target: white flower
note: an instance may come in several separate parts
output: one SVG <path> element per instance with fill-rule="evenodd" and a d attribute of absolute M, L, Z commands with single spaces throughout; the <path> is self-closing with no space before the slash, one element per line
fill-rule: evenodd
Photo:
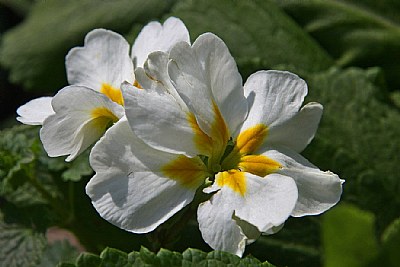
<path fill-rule="evenodd" d="M 151 53 L 141 72 L 147 74 L 136 76 L 147 90 L 133 90 L 133 86 L 126 83 L 122 86 L 127 120 L 121 120 L 96 144 L 91 153 L 91 165 L 97 174 L 87 184 L 86 191 L 101 216 L 121 228 L 137 233 L 145 233 L 153 230 L 193 200 L 196 190 L 201 186 L 207 186 L 203 191 L 211 197 L 198 207 L 197 217 L 203 238 L 213 249 L 228 251 L 241 256 L 247 244 L 251 243 L 261 234 L 269 234 L 278 230 L 289 216 L 299 216 L 320 214 L 336 204 L 340 198 L 343 180 L 331 172 L 323 172 L 310 163 L 299 154 L 313 138 L 322 114 L 322 105 L 310 102 L 301 108 L 307 89 L 306 83 L 296 75 L 287 72 L 273 71 L 260 71 L 250 76 L 243 87 L 242 80 L 235 63 L 223 41 L 214 35 L 208 33 L 200 36 L 192 46 L 182 42 L 173 47 L 169 54 L 160 52 Z"/>
<path fill-rule="evenodd" d="M 164 26 L 157 22 L 152 22 L 145 26 L 138 36 L 132 48 L 131 55 L 129 44 L 122 36 L 112 31 L 101 29 L 96 29 L 88 33 L 85 38 L 84 46 L 71 49 L 66 58 L 67 79 L 70 85 L 62 89 L 52 98 L 43 98 L 33 100 L 16 110 L 19 115 L 18 120 L 26 124 L 43 125 L 40 134 L 42 142 L 47 153 L 50 157 L 69 155 L 65 161 L 70 161 L 95 142 L 103 135 L 106 129 L 121 118 L 124 114 L 124 102 L 120 88 L 121 83 L 125 81 L 139 87 L 134 74 L 134 66 L 141 67 L 144 60 L 151 51 L 167 51 L 178 41 L 189 42 L 189 33 L 181 20 L 171 17 L 165 21 Z"/>

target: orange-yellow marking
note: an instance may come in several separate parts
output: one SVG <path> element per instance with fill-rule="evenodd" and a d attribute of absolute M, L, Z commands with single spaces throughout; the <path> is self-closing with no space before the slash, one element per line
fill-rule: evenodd
<path fill-rule="evenodd" d="M 263 177 L 276 171 L 282 167 L 282 165 L 274 160 L 262 155 L 248 155 L 246 156 L 242 156 L 238 165 L 239 167 L 242 171 L 251 173 L 258 176 Z"/>
<path fill-rule="evenodd" d="M 235 192 L 243 196 L 245 195 L 247 189 L 245 173 L 237 170 L 228 170 L 230 171 L 226 171 L 218 173 L 216 177 L 216 181 L 217 185 L 222 187 L 226 186 L 230 188 Z"/>
<path fill-rule="evenodd" d="M 120 89 L 118 88 L 116 88 L 107 83 L 103 83 L 101 88 L 100 91 L 100 92 L 104 94 L 111 99 L 111 100 L 120 105 L 124 105 L 124 103 L 122 93 Z"/>
<path fill-rule="evenodd" d="M 109 125 L 118 121 L 118 117 L 113 114 L 108 108 L 104 107 L 99 107 L 92 110 L 91 115 L 92 120 L 94 127 L 98 128 L 99 130 L 104 131 Z"/>
<path fill-rule="evenodd" d="M 201 130 L 193 113 L 189 113 L 187 117 L 190 125 L 194 132 L 194 141 L 196 145 L 197 149 L 199 149 L 200 153 L 207 154 L 211 153 L 212 148 L 213 146 L 211 137 L 210 137 L 205 133 Z"/>
<path fill-rule="evenodd" d="M 136 79 L 133 84 L 134 86 L 140 89 L 144 89 L 143 88 Z"/>
<path fill-rule="evenodd" d="M 266 125 L 260 124 L 254 125 L 256 126 L 251 127 L 240 133 L 237 139 L 236 145 L 240 153 L 240 154 L 245 155 L 253 153 L 261 146 L 265 139 L 268 133 L 268 128 Z"/>
<path fill-rule="evenodd" d="M 189 158 L 185 156 L 181 155 L 171 162 L 164 166 L 163 166 L 161 170 L 165 176 L 171 179 L 178 181 L 181 185 L 191 189 L 197 189 L 203 182 L 208 175 L 209 175 L 207 171 L 206 167 L 202 161 L 197 157 L 193 158 Z"/>

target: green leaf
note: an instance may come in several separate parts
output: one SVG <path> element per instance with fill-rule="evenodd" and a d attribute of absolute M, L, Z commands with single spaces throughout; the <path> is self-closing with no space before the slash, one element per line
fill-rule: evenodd
<path fill-rule="evenodd" d="M 66 165 L 69 168 L 62 173 L 62 177 L 64 181 L 78 181 L 84 176 L 88 176 L 93 174 L 93 170 L 91 168 L 89 164 L 89 155 L 90 149 L 89 149 L 75 159 L 70 163 Z"/>
<path fill-rule="evenodd" d="M 38 267 L 42 267 L 55 266 L 61 261 L 66 264 L 68 263 L 73 264 L 75 261 L 79 253 L 78 252 L 76 248 L 71 245 L 70 244 L 70 243 L 65 240 L 63 241 L 58 241 L 52 244 L 48 244 L 45 249 L 41 258 L 40 264 L 36 266 Z"/>
<path fill-rule="evenodd" d="M 324 215 L 322 223 L 322 236 L 324 245 L 325 257 L 325 267 L 334 267 L 338 266 L 355 267 L 364 266 L 376 256 L 378 251 L 377 242 L 374 235 L 374 216 L 372 213 L 361 210 L 355 206 L 342 203 Z"/>
<path fill-rule="evenodd" d="M 25 21 L 4 35 L 0 49 L 0 63 L 10 70 L 10 78 L 12 82 L 21 84 L 25 87 L 36 91 L 47 92 L 54 91 L 66 84 L 64 64 L 64 59 L 69 49 L 83 43 L 84 36 L 93 28 L 105 28 L 120 32 L 127 32 L 134 23 L 144 23 L 150 18 L 155 18 L 159 16 L 170 6 L 172 1 L 154 0 L 141 1 L 137 0 L 105 1 L 94 1 L 90 0 L 78 1 L 69 1 L 53 0 L 51 1 L 37 1 Z"/>
<path fill-rule="evenodd" d="M 164 249 L 162 249 L 156 254 L 143 247 L 142 247 L 139 252 L 134 251 L 128 254 L 119 250 L 111 248 L 106 248 L 99 257 L 92 254 L 84 253 L 78 257 L 75 267 L 87 267 L 102 266 L 113 267 L 130 266 L 134 267 L 139 266 L 157 267 L 198 266 L 233 266 L 231 267 L 238 266 L 242 267 L 253 266 L 258 266 L 275 267 L 267 262 L 262 263 L 254 257 L 246 257 L 242 259 L 235 255 L 229 253 L 217 251 L 206 253 L 196 249 L 188 249 L 182 253 L 174 252 Z"/>
<path fill-rule="evenodd" d="M 392 88 L 398 88 L 400 84 L 398 77 L 400 70 L 400 32 L 400 2 L 396 0 L 383 0 L 379 1 L 369 0 L 360 1 L 354 0 L 347 0 L 343 1 L 333 0 L 307 0 L 301 1 L 283 0 L 275 1 L 304 28 L 308 32 L 335 58 L 338 65 L 343 66 L 355 66 L 366 67 L 379 66 L 383 68 L 388 82 Z"/>
<path fill-rule="evenodd" d="M 398 253 L 400 241 L 400 218 L 395 219 L 385 230 L 382 235 L 382 245 L 381 254 L 379 258 L 376 263 L 382 266 L 392 266 L 394 267 L 399 265 L 400 259 L 400 254 Z"/>
<path fill-rule="evenodd" d="M 196 1 L 186 0 L 178 3 L 174 8 L 172 14 L 182 19 L 189 29 L 192 39 L 196 39 L 199 34 L 209 31 L 215 33 L 225 41 L 236 60 L 242 73 L 247 76 L 259 68 L 270 68 L 283 64 L 296 66 L 304 72 L 313 72 L 326 69 L 331 66 L 333 62 L 323 49 L 291 20 L 287 15 L 278 8 L 274 2 L 262 0 L 246 1 L 236 1 L 226 0 L 210 1 L 204 0 Z"/>
<path fill-rule="evenodd" d="M 7 224 L 3 222 L 0 222 L 0 261 L 2 266 L 13 267 L 24 267 L 35 266 L 40 260 L 45 244 L 45 238 L 43 234 L 36 232 L 32 229 L 16 224 Z"/>
<path fill-rule="evenodd" d="M 353 68 L 342 71 L 335 69 L 322 73 L 310 76 L 306 79 L 309 85 L 309 95 L 306 102 L 311 101 L 320 102 L 324 107 L 324 114 L 315 139 L 303 154 L 308 159 L 321 169 L 330 170 L 339 174 L 341 178 L 345 180 L 343 198 L 357 205 L 361 208 L 374 212 L 378 218 L 377 225 L 378 232 L 382 232 L 391 221 L 398 217 L 398 210 L 400 210 L 400 197 L 398 193 L 400 189 L 400 166 L 396 160 L 400 149 L 400 114 L 399 110 L 388 103 L 376 79 L 376 69 L 364 70 Z"/>

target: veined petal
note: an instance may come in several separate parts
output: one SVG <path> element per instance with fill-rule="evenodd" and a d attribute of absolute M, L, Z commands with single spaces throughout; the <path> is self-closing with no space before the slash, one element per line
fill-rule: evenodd
<path fill-rule="evenodd" d="M 234 135 L 246 117 L 248 109 L 247 101 L 244 95 L 244 91 L 241 76 L 239 72 L 235 61 L 225 43 L 217 36 L 211 33 L 205 33 L 198 37 L 194 43 L 193 48 L 201 65 L 203 68 L 205 78 L 212 92 L 213 97 L 232 135 Z"/>
<path fill-rule="evenodd" d="M 266 146 L 284 146 L 288 148 L 297 152 L 303 151 L 306 147 L 313 139 L 317 130 L 323 111 L 323 107 L 318 103 L 313 102 L 305 105 L 301 109 L 297 114 L 286 122 L 278 126 L 273 128 L 269 133 L 268 138 L 264 144 L 258 151 L 264 152 Z"/>
<path fill-rule="evenodd" d="M 17 110 L 18 115 L 17 120 L 24 124 L 31 125 L 42 125 L 44 120 L 48 117 L 54 113 L 53 109 L 51 105 L 52 97 L 39 97 L 41 98 L 34 99 L 21 106 Z"/>
<path fill-rule="evenodd" d="M 190 43 L 189 33 L 186 27 L 183 22 L 179 19 L 174 17 L 169 17 L 162 26 L 159 22 L 154 21 L 147 24 L 141 31 L 137 37 L 134 43 L 132 48 L 132 52 L 131 56 L 135 64 L 135 68 L 138 67 L 142 67 L 145 61 L 150 53 L 156 51 L 162 51 L 167 52 L 175 44 L 182 41 L 185 42 Z"/>
<path fill-rule="evenodd" d="M 259 177 L 248 173 L 236 171 L 218 173 L 213 187 L 221 188 L 209 200 L 199 206 L 198 215 L 199 226 L 204 240 L 214 249 L 227 251 L 241 256 L 244 250 L 244 246 L 255 239 L 257 231 L 250 228 L 249 224 L 257 228 L 259 232 L 267 231 L 272 227 L 281 225 L 290 215 L 295 205 L 297 198 L 297 189 L 293 179 L 279 174 L 271 174 L 264 178 Z M 246 227 L 241 230 L 240 225 Z M 229 182 L 229 175 L 232 181 Z"/>
<path fill-rule="evenodd" d="M 206 173 L 200 159 L 182 159 L 183 156 L 168 153 L 156 150 L 143 143 L 131 130 L 127 121 L 123 118 L 106 132 L 105 136 L 95 145 L 91 152 L 90 163 L 96 174 L 89 182 L 86 187 L 86 191 L 96 209 L 102 217 L 120 228 L 137 233 L 147 233 L 154 229 L 192 201 L 197 187 L 201 185 L 205 178 Z"/>
<path fill-rule="evenodd" d="M 84 46 L 71 49 L 66 57 L 66 65 L 68 82 L 73 85 L 82 85 L 104 93 L 109 96 L 114 96 L 118 95 L 120 86 L 123 81 L 133 82 L 134 77 L 133 68 L 133 64 L 129 55 L 129 43 L 120 35 L 111 31 L 103 29 L 95 29 L 87 34 L 85 38 Z M 113 101 L 118 102 L 111 98 Z"/>
<path fill-rule="evenodd" d="M 229 133 L 235 133 L 238 127 L 242 123 L 246 116 L 247 112 L 247 102 L 244 96 L 241 77 L 239 73 L 235 62 L 224 42 L 216 36 L 210 33 L 200 35 L 191 47 L 187 44 L 178 44 L 171 49 L 170 55 L 169 74 L 178 92 L 186 103 L 196 115 L 200 126 L 208 135 L 212 135 L 213 128 L 213 124 L 216 119 L 215 105 L 218 109 Z"/>
<path fill-rule="evenodd" d="M 241 132 L 256 125 L 261 124 L 266 125 L 271 133 L 274 128 L 286 122 L 297 114 L 303 102 L 304 98 L 308 91 L 306 83 L 296 75 L 288 72 L 276 71 L 260 71 L 251 75 L 245 83 L 244 88 L 249 107 L 249 113 L 241 129 Z"/>
<path fill-rule="evenodd" d="M 59 91 L 53 98 L 52 105 L 55 113 L 46 119 L 40 132 L 40 137 L 46 151 L 50 157 L 69 155 L 65 161 L 70 161 L 91 145 L 93 143 L 98 140 L 105 131 L 107 127 L 111 125 L 124 115 L 124 111 L 122 107 L 112 101 L 102 94 L 86 87 L 76 86 L 68 86 Z"/>
<path fill-rule="evenodd" d="M 172 83 L 168 74 L 168 66 L 169 58 L 167 53 L 159 51 L 150 53 L 144 65 L 144 69 L 146 74 L 145 77 L 141 76 L 137 78 L 139 83 L 143 82 L 145 88 L 156 88 L 164 92 L 168 92 L 172 96 L 173 96 L 178 103 L 184 110 L 189 110 L 184 102 L 179 95 Z"/>
<path fill-rule="evenodd" d="M 137 136 L 149 145 L 156 149 L 173 153 L 180 153 L 192 157 L 204 153 L 208 153 L 211 144 L 202 142 L 208 138 L 203 132 L 199 131 L 195 120 L 188 110 L 183 110 L 175 98 L 166 92 L 159 92 L 151 90 L 139 90 L 128 84 L 122 84 L 123 92 L 126 103 L 125 112 L 131 127 Z"/>
<path fill-rule="evenodd" d="M 292 216 L 298 217 L 308 215 L 317 215 L 327 210 L 336 204 L 340 199 L 342 192 L 342 184 L 345 182 L 339 178 L 339 176 L 329 171 L 323 172 L 313 165 L 300 155 L 287 149 L 280 149 L 280 151 L 274 150 L 270 150 L 263 154 L 281 163 L 282 168 L 276 172 L 293 178 L 296 183 L 299 192 L 299 196 L 295 208 L 292 213 Z"/>

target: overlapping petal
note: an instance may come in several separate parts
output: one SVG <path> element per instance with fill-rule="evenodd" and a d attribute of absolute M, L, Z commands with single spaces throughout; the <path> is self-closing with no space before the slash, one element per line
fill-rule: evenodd
<path fill-rule="evenodd" d="M 286 149 L 279 151 L 272 149 L 263 154 L 279 162 L 282 166 L 278 173 L 289 176 L 294 179 L 299 192 L 297 202 L 295 208 L 292 213 L 292 216 L 298 217 L 308 215 L 316 215 L 326 211 L 338 202 L 342 193 L 342 184 L 345 182 L 339 176 L 329 171 L 322 171 L 308 161 L 303 157 L 295 152 Z"/>
<path fill-rule="evenodd" d="M 230 180 L 219 181 L 226 178 L 224 173 L 217 174 L 215 182 L 212 188 L 205 191 L 210 192 L 216 191 L 209 201 L 201 204 L 198 211 L 198 216 L 199 226 L 204 240 L 214 249 L 228 251 L 241 256 L 249 239 L 238 225 L 245 224 L 235 220 L 236 217 L 252 225 L 257 228 L 259 232 L 264 232 L 275 226 L 281 225 L 290 215 L 296 203 L 297 197 L 297 188 L 292 178 L 283 175 L 273 174 L 263 178 L 249 173 L 239 172 L 229 173 L 235 175 L 242 176 L 245 180 L 234 182 L 234 186 L 232 186 L 232 179 L 236 179 L 239 177 L 230 177 Z M 237 187 L 239 183 L 244 183 L 240 191 Z"/>
<path fill-rule="evenodd" d="M 166 152 L 179 153 L 192 157 L 197 155 L 202 152 L 207 152 L 209 148 L 208 144 L 203 142 L 202 137 L 207 138 L 202 133 L 198 132 L 196 126 L 194 118 L 188 110 L 184 110 L 175 100 L 171 95 L 164 91 L 159 92 L 151 90 L 138 90 L 128 84 L 123 84 L 123 90 L 124 98 L 126 102 L 126 106 L 125 111 L 129 122 L 136 135 L 152 147 Z"/>
<path fill-rule="evenodd" d="M 202 169 L 202 162 L 194 162 L 198 168 L 195 172 L 199 175 L 196 180 L 196 175 L 187 175 L 188 181 L 177 179 L 168 178 L 168 172 L 189 174 L 186 166 L 179 166 L 183 169 L 165 168 L 176 160 L 177 155 L 156 150 L 148 146 L 134 135 L 125 119 L 118 121 L 94 147 L 91 154 L 90 162 L 96 174 L 89 182 L 86 187 L 86 191 L 92 200 L 93 205 L 102 217 L 119 227 L 137 233 L 145 233 L 153 230 L 192 201 L 197 187 L 203 182 L 206 171 Z"/>
<path fill-rule="evenodd" d="M 80 85 L 88 87 L 100 92 L 104 91 L 112 98 L 114 94 L 120 94 L 119 89 L 122 82 L 127 81 L 132 83 L 134 78 L 133 64 L 129 54 L 130 47 L 127 41 L 120 35 L 111 31 L 103 29 L 95 29 L 87 34 L 85 38 L 84 46 L 71 49 L 66 57 L 66 66 L 68 82 L 72 85 Z"/>
<path fill-rule="evenodd" d="M 44 120 L 48 117 L 54 113 L 51 103 L 53 97 L 39 97 L 41 98 L 34 99 L 21 106 L 17 110 L 18 115 L 17 120 L 24 124 L 33 125 L 42 125 Z"/>
<path fill-rule="evenodd" d="M 225 137 L 231 133 L 236 131 L 238 126 L 241 124 L 247 113 L 247 103 L 243 95 L 242 80 L 233 58 L 223 41 L 216 36 L 210 33 L 206 33 L 197 38 L 192 47 L 185 43 L 179 43 L 171 49 L 170 55 L 169 74 L 178 92 L 187 105 L 196 116 L 198 122 L 201 129 L 207 134 L 217 140 Z M 216 131 L 215 123 L 219 125 L 220 129 Z M 220 140 L 225 142 L 228 140 Z"/>
<path fill-rule="evenodd" d="M 308 91 L 305 81 L 300 78 L 296 75 L 289 72 L 281 71 L 258 71 L 250 76 L 247 80 L 244 86 L 244 90 L 249 104 L 249 114 L 242 128 L 243 130 L 259 123 L 264 123 L 271 129 L 285 122 L 296 114 L 299 110 Z"/>
<path fill-rule="evenodd" d="M 268 133 L 268 137 L 259 150 L 262 151 L 268 146 L 274 146 L 278 147 L 283 146 L 291 149 L 297 152 L 303 151 L 306 147 L 312 140 L 314 137 L 316 132 L 322 115 L 323 109 L 322 105 L 318 103 L 312 102 L 304 105 L 296 115 L 284 123 L 275 127 Z"/>
<path fill-rule="evenodd" d="M 151 52 L 158 51 L 169 51 L 172 46 L 176 43 L 183 41 L 183 42 L 190 43 L 189 33 L 186 27 L 183 22 L 179 19 L 174 17 L 169 17 L 162 26 L 159 22 L 151 22 L 144 27 L 139 34 L 136 39 L 132 47 L 131 57 L 135 65 L 135 68 L 139 67 L 143 67 L 144 63 Z"/>
<path fill-rule="evenodd" d="M 78 155 L 101 137 L 108 126 L 115 122 L 124 115 L 124 111 L 122 107 L 112 101 L 104 95 L 91 89 L 80 86 L 67 86 L 58 92 L 52 99 L 52 105 L 55 113 L 44 120 L 43 126 L 40 132 L 40 137 L 44 147 L 49 156 L 53 157 L 65 155 L 69 155 L 65 161 L 71 161 Z"/>

